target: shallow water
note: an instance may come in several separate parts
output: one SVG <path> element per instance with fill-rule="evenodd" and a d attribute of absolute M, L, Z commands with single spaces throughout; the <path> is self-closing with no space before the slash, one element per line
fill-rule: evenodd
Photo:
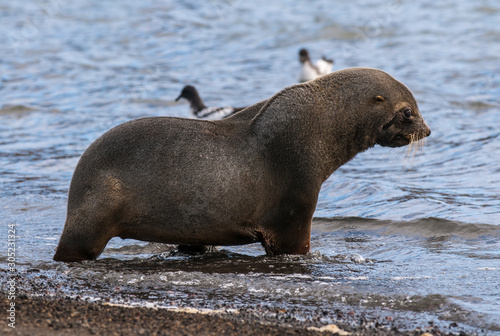
<path fill-rule="evenodd" d="M 95 1 L 0 2 L 0 93 L 0 222 L 6 238 L 9 224 L 16 225 L 16 265 L 21 275 L 20 290 L 30 290 L 36 281 L 54 284 L 47 291 L 139 304 L 207 308 L 261 309 L 277 307 L 305 320 L 321 315 L 324 323 L 333 322 L 331 315 L 322 314 L 345 306 L 375 316 L 402 316 L 409 321 L 406 329 L 431 320 L 446 326 L 455 321 L 468 330 L 500 331 L 500 66 L 500 4 L 495 1 L 385 1 L 373 0 L 332 2 L 328 1 L 246 1 L 121 1 L 119 6 Z M 244 106 L 255 103 L 296 82 L 298 71 L 297 51 L 307 46 L 314 60 L 322 55 L 335 58 L 335 70 L 360 65 L 383 69 L 405 83 L 415 93 L 420 110 L 433 132 L 417 155 L 405 149 L 372 148 L 336 171 L 323 186 L 313 225 L 311 256 L 267 258 L 259 245 L 226 248 L 206 256 L 189 257 L 172 254 L 170 246 L 113 239 L 98 261 L 67 265 L 50 261 L 64 224 L 68 185 L 82 150 L 107 129 L 132 118 L 163 115 L 190 117 L 188 104 L 173 102 L 184 84 L 194 84 L 207 104 Z M 3 253 L 0 260 L 5 268 L 8 257 Z M 7 239 L 2 237 L 2 250 L 7 251 Z"/>

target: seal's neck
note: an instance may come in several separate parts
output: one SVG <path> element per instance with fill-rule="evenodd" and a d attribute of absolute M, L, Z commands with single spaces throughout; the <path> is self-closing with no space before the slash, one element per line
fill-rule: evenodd
<path fill-rule="evenodd" d="M 338 168 L 353 158 L 356 154 L 374 146 L 376 141 L 376 135 L 373 131 L 371 125 L 364 125 L 362 114 L 368 111 L 360 111 L 356 105 L 356 99 L 350 99 L 343 88 L 341 83 L 334 83 L 330 80 L 327 91 L 316 81 L 292 86 L 283 90 L 268 100 L 257 115 L 252 119 L 251 128 L 266 153 L 294 166 L 292 169 L 302 172 L 311 172 L 321 178 L 321 183 L 325 180 Z"/>

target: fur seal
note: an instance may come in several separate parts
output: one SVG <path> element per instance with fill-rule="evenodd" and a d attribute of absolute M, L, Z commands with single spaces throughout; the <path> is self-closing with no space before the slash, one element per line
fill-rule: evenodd
<path fill-rule="evenodd" d="M 229 118 L 215 121 L 166 117 L 152 117 L 133 120 L 112 128 L 90 145 L 79 160 L 70 185 L 66 222 L 53 260 L 60 261 L 78 261 L 97 258 L 112 236 L 198 247 L 206 245 L 237 245 L 260 242 L 268 255 L 287 254 L 305 254 L 309 252 L 311 224 L 321 185 L 335 170 L 359 153 L 377 144 L 392 147 L 403 146 L 430 135 L 430 131 L 419 111 L 415 98 L 406 86 L 381 70 L 366 68 L 351 68 L 334 72 L 312 81 L 285 88 L 272 97 L 249 107 Z"/>

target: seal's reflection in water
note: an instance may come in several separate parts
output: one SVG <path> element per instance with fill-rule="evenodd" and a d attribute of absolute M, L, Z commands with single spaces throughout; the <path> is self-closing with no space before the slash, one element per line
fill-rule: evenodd
<path fill-rule="evenodd" d="M 250 274 L 254 273 L 284 275 L 291 274 L 298 274 L 307 275 L 316 274 L 315 265 L 323 262 L 342 263 L 342 261 L 315 253 L 304 256 L 303 255 L 259 256 L 252 256 L 220 248 L 215 251 L 197 255 L 189 255 L 177 252 L 177 248 L 173 245 L 162 245 L 165 251 L 146 258 L 137 257 L 129 260 L 117 259 L 110 257 L 104 257 L 91 262 L 83 262 L 78 266 L 89 269 L 94 268 L 122 272 L 141 270 L 147 273 L 151 273 L 168 271 L 173 272 L 196 272 L 225 274 L 229 273 L 240 274 Z M 106 255 L 108 256 L 114 254 L 111 248 Z M 161 245 L 152 243 L 148 245 Z M 261 247 L 257 243 L 255 247 Z"/>

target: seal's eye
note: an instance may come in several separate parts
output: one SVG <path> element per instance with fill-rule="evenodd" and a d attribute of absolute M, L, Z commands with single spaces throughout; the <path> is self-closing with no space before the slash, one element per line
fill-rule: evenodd
<path fill-rule="evenodd" d="M 410 119 L 412 116 L 412 110 L 408 108 L 409 109 L 405 109 L 403 112 L 404 116 L 406 119 Z"/>

